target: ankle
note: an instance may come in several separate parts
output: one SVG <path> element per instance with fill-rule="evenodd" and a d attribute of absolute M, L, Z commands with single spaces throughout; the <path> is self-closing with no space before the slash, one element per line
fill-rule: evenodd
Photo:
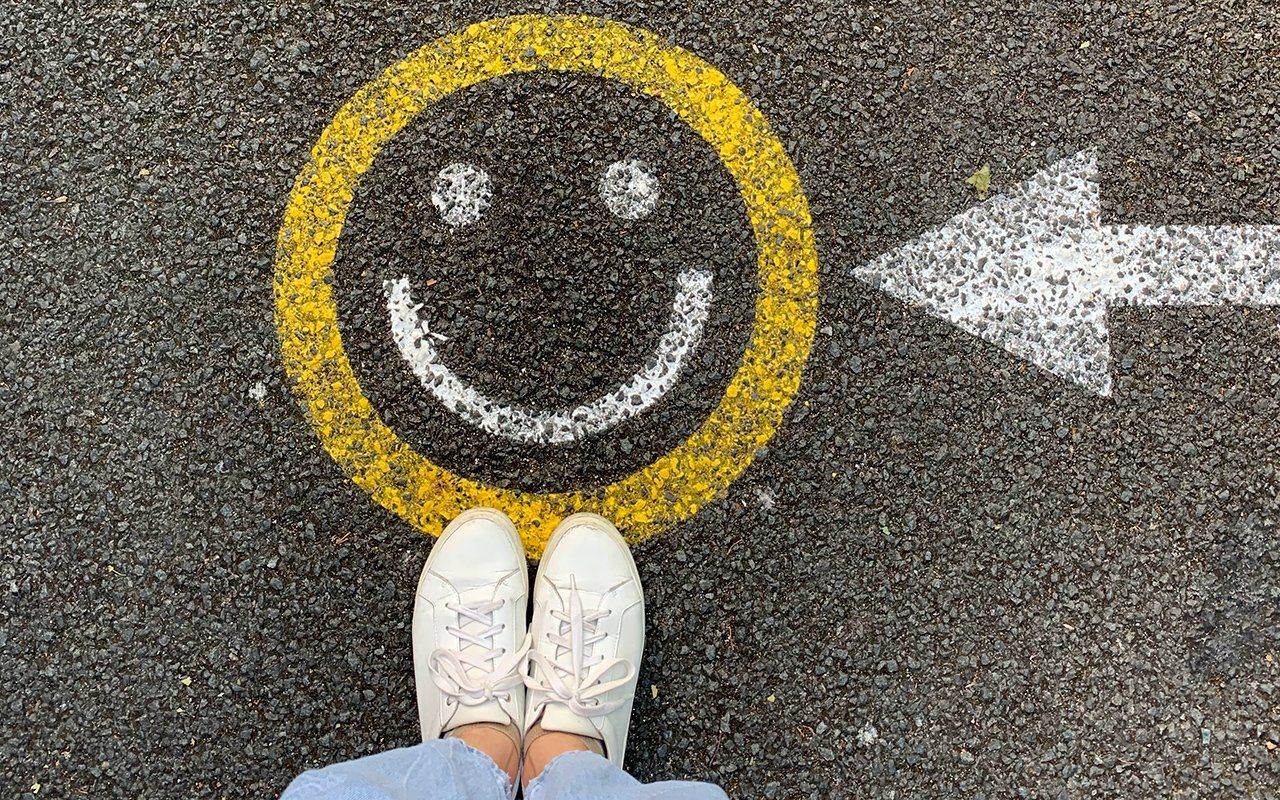
<path fill-rule="evenodd" d="M 535 724 L 526 735 L 524 751 L 522 779 L 524 786 L 540 774 L 555 758 L 565 753 L 581 751 L 590 752 L 603 756 L 604 752 L 603 743 L 597 739 L 576 734 L 542 729 L 540 724 Z"/>
<path fill-rule="evenodd" d="M 518 778 L 521 758 L 520 738 L 518 728 L 513 724 L 502 725 L 490 722 L 480 722 L 460 726 L 446 733 L 444 737 L 457 739 L 490 757 L 499 768 L 506 773 L 513 786 Z"/>

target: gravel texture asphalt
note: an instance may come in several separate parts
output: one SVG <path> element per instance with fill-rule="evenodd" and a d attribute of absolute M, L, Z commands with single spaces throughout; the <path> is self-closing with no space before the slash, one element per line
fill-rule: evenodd
<path fill-rule="evenodd" d="M 1120 309 L 1111 311 L 1114 396 L 1104 398 L 1062 381 L 853 279 L 851 269 L 978 202 L 965 178 L 989 163 L 994 193 L 1085 147 L 1098 148 L 1105 220 L 1141 223 L 1280 223 L 1280 12 L 1269 1 L 1211 2 L 692 3 L 281 3 L 121 2 L 9 2 L 0 21 L 0 508 L 7 528 L 0 551 L 0 794 L 23 797 L 273 797 L 298 770 L 414 742 L 416 728 L 408 629 L 415 579 L 432 541 L 374 504 L 321 449 L 281 367 L 271 294 L 275 238 L 292 181 L 338 106 L 366 81 L 422 44 L 473 21 L 525 11 L 593 13 L 649 29 L 718 66 L 760 106 L 796 164 L 813 212 L 822 277 L 819 329 L 802 387 L 777 437 L 740 480 L 690 522 L 635 547 L 649 606 L 648 642 L 627 761 L 636 776 L 716 780 L 735 798 L 1265 798 L 1280 795 L 1279 316 L 1270 308 Z M 334 265 L 354 366 L 401 435 L 463 473 L 528 487 L 590 486 L 636 468 L 679 441 L 718 398 L 742 351 L 754 288 L 741 203 L 705 146 L 658 105 L 591 78 L 520 77 L 479 87 L 409 127 L 368 173 Z M 500 396 L 537 406 L 609 388 L 645 357 L 662 331 L 675 274 L 693 260 L 716 274 L 716 305 L 688 376 L 650 412 L 584 445 L 516 447 L 488 440 L 430 403 L 389 344 L 379 282 L 402 272 L 434 289 L 423 302 L 448 338 L 441 353 L 464 376 Z M 493 165 L 494 214 L 469 233 L 439 226 L 426 188 L 446 160 Z M 648 222 L 611 223 L 594 203 L 597 169 L 632 156 L 653 168 L 665 198 Z"/>

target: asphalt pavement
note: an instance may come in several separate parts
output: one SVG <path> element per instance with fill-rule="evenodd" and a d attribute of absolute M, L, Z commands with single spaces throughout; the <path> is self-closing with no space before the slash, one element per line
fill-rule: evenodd
<path fill-rule="evenodd" d="M 1271 2 L 798 4 L 774 1 L 734 4 L 564 3 L 10 3 L 0 17 L 0 503 L 7 532 L 0 537 L 0 794 L 17 797 L 272 797 L 300 770 L 415 742 L 417 726 L 408 631 L 415 581 L 433 540 L 372 500 L 323 449 L 282 363 L 273 291 L 278 235 L 293 184 L 318 137 L 351 94 L 421 46 L 474 22 L 515 13 L 588 13 L 648 30 L 717 67 L 757 105 L 797 170 L 812 216 L 820 276 L 817 329 L 801 384 L 776 434 L 736 482 L 691 518 L 634 546 L 650 614 L 627 766 L 640 779 L 691 778 L 720 782 L 733 798 L 1266 798 L 1280 795 L 1280 408 L 1280 310 L 1265 306 L 1117 307 L 1109 310 L 1111 395 L 1074 384 L 856 278 L 855 268 L 982 202 L 969 178 L 987 165 L 995 198 L 1072 153 L 1096 151 L 1102 221 L 1121 225 L 1280 225 L 1280 13 Z M 444 98 L 396 136 L 361 180 L 332 263 L 339 323 L 354 374 L 388 425 L 413 449 L 465 477 L 529 492 L 598 488 L 642 468 L 686 439 L 726 393 L 752 333 L 756 248 L 741 192 L 712 149 L 659 101 L 591 75 L 532 73 L 501 77 Z M 563 444 L 515 441 L 479 430 L 426 390 L 395 346 L 387 316 L 386 281 L 407 278 L 445 364 L 496 402 L 551 409 L 612 389 L 659 348 L 682 270 L 709 273 L 715 295 L 701 337 L 669 393 L 608 431 Z M 492 196 L 479 222 L 449 226 L 431 194 L 448 163 L 484 167 Z M 661 187 L 655 207 L 636 220 L 609 212 L 598 191 L 609 164 L 639 161 Z"/>

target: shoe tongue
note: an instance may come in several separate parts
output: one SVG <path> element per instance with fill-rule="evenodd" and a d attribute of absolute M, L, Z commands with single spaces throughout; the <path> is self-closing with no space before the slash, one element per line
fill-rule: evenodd
<path fill-rule="evenodd" d="M 552 702 L 545 707 L 541 719 L 541 725 L 544 730 L 575 734 L 603 741 L 603 735 L 588 718 L 576 714 L 560 703 Z M 585 591 L 578 589 L 578 596 L 585 612 L 590 612 L 598 608 L 602 601 L 602 596 L 597 593 Z M 562 634 L 566 633 L 567 625 L 563 624 L 558 627 Z M 586 648 L 586 655 L 590 656 L 595 648 Z M 563 610 L 567 614 L 569 610 L 567 603 Z M 566 659 L 570 657 L 567 653 L 562 656 Z"/>
<path fill-rule="evenodd" d="M 447 724 L 451 730 L 462 725 L 477 723 L 515 724 L 513 718 L 502 709 L 497 699 L 474 705 L 459 704 Z M 474 605 L 492 600 L 496 594 L 494 577 L 492 576 L 470 582 L 454 581 L 453 586 L 458 595 L 458 602 L 468 605 Z M 457 624 L 464 631 L 475 635 L 488 627 L 461 615 Z M 461 639 L 457 644 L 461 653 L 482 653 L 486 648 Z M 469 676 L 477 680 L 483 680 L 487 671 L 482 667 L 469 665 L 463 668 Z M 503 657 L 489 663 L 491 667 L 498 666 Z"/>
<path fill-rule="evenodd" d="M 514 720 L 501 707 L 497 700 L 491 700 L 484 703 L 472 706 L 460 705 L 447 723 L 450 730 L 462 725 L 484 722 L 495 723 L 501 725 L 509 725 L 514 724 Z"/>
<path fill-rule="evenodd" d="M 491 599 L 504 583 L 503 579 L 510 574 L 502 571 L 497 573 L 451 576 L 448 582 L 460 596 L 464 602 L 473 602 Z"/>
<path fill-rule="evenodd" d="M 544 730 L 576 734 L 603 741 L 603 735 L 591 722 L 589 718 L 578 716 L 565 707 L 557 703 L 547 705 L 541 718 L 541 725 Z"/>
<path fill-rule="evenodd" d="M 467 587 L 458 583 L 453 584 L 458 594 L 458 602 L 467 605 L 475 605 L 492 600 L 495 593 L 491 580 L 483 582 L 480 586 Z M 478 635 L 489 626 L 460 614 L 456 623 L 459 629 L 473 635 Z M 487 649 L 464 639 L 454 641 L 460 653 L 469 654 L 479 654 Z M 480 679 L 486 674 L 482 667 L 469 665 L 464 668 L 467 674 L 473 678 Z M 495 665 L 499 662 L 495 661 L 489 664 Z"/>
<path fill-rule="evenodd" d="M 496 590 L 491 580 L 486 582 L 478 582 L 474 585 L 469 585 L 464 582 L 454 582 L 453 586 L 457 594 L 458 602 L 462 604 L 473 605 L 490 601 L 496 596 Z"/>

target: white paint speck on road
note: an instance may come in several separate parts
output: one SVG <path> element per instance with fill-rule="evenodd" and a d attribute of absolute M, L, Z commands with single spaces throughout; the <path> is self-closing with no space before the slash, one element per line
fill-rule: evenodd
<path fill-rule="evenodd" d="M 755 494 L 759 507 L 767 511 L 774 510 L 776 503 L 776 493 L 772 487 L 757 487 Z"/>
<path fill-rule="evenodd" d="M 859 732 L 857 736 L 858 743 L 865 748 L 873 745 L 879 741 L 879 732 L 872 722 L 868 720 Z"/>
<path fill-rule="evenodd" d="M 670 390 L 682 368 L 687 354 L 697 346 L 707 321 L 712 300 L 712 274 L 704 271 L 688 271 L 680 273 L 669 324 L 647 364 L 613 391 L 575 407 L 543 411 L 495 401 L 464 381 L 441 361 L 426 320 L 420 318 L 420 306 L 413 302 L 408 278 L 384 282 L 392 333 L 400 352 L 426 390 L 463 420 L 492 434 L 515 440 L 539 443 L 562 443 L 572 441 L 607 429 L 648 409 Z"/>
<path fill-rule="evenodd" d="M 1280 226 L 1189 226 L 1102 225 L 1100 219 L 1096 156 L 1089 150 L 1064 159 L 1002 195 L 972 208 L 854 271 L 858 277 L 1016 355 L 1104 396 L 1111 393 L 1109 338 L 1106 317 L 1107 305 L 1183 306 L 1227 304 L 1280 305 Z"/>

